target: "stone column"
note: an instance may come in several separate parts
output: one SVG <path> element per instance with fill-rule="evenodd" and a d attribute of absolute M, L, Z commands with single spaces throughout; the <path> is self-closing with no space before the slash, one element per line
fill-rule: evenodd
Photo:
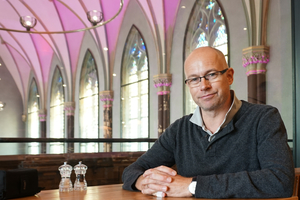
<path fill-rule="evenodd" d="M 170 74 L 158 74 L 153 77 L 154 79 L 154 85 L 158 90 L 157 94 L 158 96 L 158 137 L 161 135 L 170 124 L 170 88 L 172 84 L 172 75 Z"/>
<path fill-rule="evenodd" d="M 103 103 L 103 112 L 104 126 L 103 124 L 104 130 L 104 138 L 112 138 L 112 111 L 113 95 L 114 95 L 113 91 L 101 91 L 99 95 L 100 95 L 100 99 Z M 103 146 L 103 151 L 106 152 L 112 152 L 112 143 L 104 143 Z"/>
<path fill-rule="evenodd" d="M 248 83 L 248 101 L 252 103 L 262 104 L 266 104 L 266 66 L 269 61 L 269 47 L 267 46 L 252 46 L 247 48 L 243 49 L 243 65 L 247 70 L 246 75 L 247 73 Z"/>
<path fill-rule="evenodd" d="M 40 110 L 39 111 L 40 130 L 40 136 L 41 138 L 45 138 L 47 137 L 46 132 L 47 128 L 46 130 L 46 123 L 47 115 L 46 110 L 42 109 Z M 41 143 L 41 153 L 44 154 L 46 153 L 46 143 L 42 142 L 44 143 Z"/>
<path fill-rule="evenodd" d="M 74 118 L 75 102 L 65 102 L 64 104 L 64 108 L 67 119 L 67 138 L 74 138 Z M 74 153 L 74 143 L 67 143 L 67 153 Z"/>

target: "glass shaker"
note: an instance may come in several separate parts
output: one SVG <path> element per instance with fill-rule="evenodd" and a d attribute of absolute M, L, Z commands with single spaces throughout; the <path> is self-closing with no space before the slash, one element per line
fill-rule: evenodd
<path fill-rule="evenodd" d="M 59 191 L 62 192 L 68 192 L 73 190 L 72 186 L 72 182 L 71 182 L 70 178 L 72 171 L 72 166 L 68 165 L 67 162 L 63 162 L 65 163 L 58 168 L 58 169 L 60 172 L 61 176 L 61 180 L 59 186 Z"/>
<path fill-rule="evenodd" d="M 88 167 L 86 165 L 82 164 L 81 160 L 75 167 L 74 165 L 74 170 L 76 175 L 76 179 L 74 183 L 74 190 L 79 191 L 83 191 L 87 190 L 87 183 L 85 179 L 85 177 L 86 171 Z"/>

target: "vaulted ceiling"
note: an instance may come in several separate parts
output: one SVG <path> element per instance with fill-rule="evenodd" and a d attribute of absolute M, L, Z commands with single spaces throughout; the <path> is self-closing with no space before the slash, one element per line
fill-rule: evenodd
<path fill-rule="evenodd" d="M 36 32 L 65 31 L 88 28 L 92 26 L 87 17 L 87 11 L 96 9 L 103 12 L 104 21 L 108 20 L 114 16 L 120 8 L 121 0 L 0 0 L 0 58 L 12 75 L 15 81 L 23 99 L 26 99 L 27 93 L 28 82 L 32 73 L 40 84 L 42 89 L 41 93 L 45 93 L 45 86 L 48 82 L 52 59 L 55 55 L 63 65 L 68 76 L 74 76 L 83 37 L 85 32 L 48 34 L 24 33 L 1 30 L 1 28 L 21 30 L 25 30 L 20 23 L 20 16 L 34 16 L 37 20 L 37 24 L 31 31 Z M 150 24 L 154 36 L 158 41 L 159 49 L 165 49 L 165 40 L 168 35 L 167 32 L 173 27 L 181 0 L 125 0 L 120 14 L 114 19 L 108 23 L 95 29 L 88 30 L 92 35 L 96 44 L 102 52 L 108 69 L 113 57 L 115 50 L 117 41 L 124 14 L 127 12 L 128 4 L 133 2 L 139 4 L 145 15 L 148 23 Z"/>

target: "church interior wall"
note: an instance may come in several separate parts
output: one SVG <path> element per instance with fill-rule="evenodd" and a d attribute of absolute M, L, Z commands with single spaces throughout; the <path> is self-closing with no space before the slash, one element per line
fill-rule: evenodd
<path fill-rule="evenodd" d="M 270 61 L 267 66 L 266 81 L 267 99 L 267 103 L 278 108 L 282 116 L 288 131 L 288 138 L 292 139 L 293 132 L 292 109 L 293 111 L 292 74 L 292 50 L 291 27 L 291 1 L 272 0 L 269 5 L 267 45 L 270 46 Z M 159 73 L 160 67 L 158 63 L 160 58 L 157 54 L 157 47 L 154 34 L 142 10 L 136 2 L 132 1 L 129 5 L 127 12 L 124 17 L 120 30 L 115 51 L 114 63 L 112 72 L 118 75 L 115 77 L 111 76 L 112 82 L 111 88 L 114 92 L 113 113 L 113 137 L 120 137 L 120 95 L 121 67 L 123 50 L 129 30 L 134 24 L 141 33 L 145 41 L 147 48 L 149 63 L 149 91 L 150 101 L 149 105 L 150 117 L 150 138 L 157 137 L 157 90 L 153 85 L 153 76 Z M 242 50 L 248 47 L 248 37 L 247 33 L 244 29 L 247 25 L 243 6 L 240 0 L 219 0 L 222 6 L 228 23 L 229 41 L 229 66 L 235 69 L 234 79 L 235 78 L 232 88 L 239 99 L 247 100 L 247 81 L 246 70 L 242 65 Z M 187 7 L 184 9 L 180 9 L 177 16 L 174 31 L 171 55 L 171 61 L 170 72 L 173 77 L 170 98 L 170 119 L 171 123 L 183 115 L 183 86 L 184 88 L 183 56 L 184 34 L 190 11 L 194 2 L 187 0 L 181 0 Z M 2 80 L 0 83 L 0 100 L 15 106 L 7 106 L 6 112 L 0 112 L 0 137 L 21 137 L 25 136 L 25 124 L 22 120 L 23 106 L 23 101 L 19 91 L 5 64 L 0 69 Z M 99 56 L 99 53 L 94 44 L 88 44 L 95 42 L 91 40 L 81 48 L 84 48 L 80 53 L 81 62 L 87 48 L 91 48 L 94 56 Z M 100 58 L 96 58 L 98 67 L 103 63 Z M 49 105 L 50 92 L 47 88 L 47 103 Z M 59 62 L 57 58 L 53 58 L 52 66 Z M 102 113 L 100 109 L 99 114 L 101 119 Z M 48 115 L 47 120 L 48 125 L 50 117 Z M 49 85 L 51 85 L 51 78 L 49 78 Z M 100 69 L 98 73 L 104 73 Z M 103 104 L 99 102 L 99 108 Z M 70 93 L 72 88 L 67 89 Z M 80 77 L 76 75 L 76 80 Z M 79 124 L 75 122 L 75 127 Z M 77 66 L 81 65 L 80 61 Z M 108 77 L 100 77 L 104 79 Z M 3 83 L 5 78 L 5 86 Z"/>

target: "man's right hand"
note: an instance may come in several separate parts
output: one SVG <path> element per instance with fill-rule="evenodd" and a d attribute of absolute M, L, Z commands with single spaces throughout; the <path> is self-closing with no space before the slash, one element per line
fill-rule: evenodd
<path fill-rule="evenodd" d="M 146 170 L 143 175 L 140 176 L 137 180 L 135 185 L 138 190 L 142 191 L 143 194 L 154 195 L 158 194 L 156 193 L 158 192 L 162 192 L 161 196 L 163 197 L 167 195 L 165 193 L 168 189 L 167 185 L 168 186 L 172 181 L 172 176 L 176 176 L 177 172 L 171 168 L 164 166 L 160 166 L 158 167 Z"/>

